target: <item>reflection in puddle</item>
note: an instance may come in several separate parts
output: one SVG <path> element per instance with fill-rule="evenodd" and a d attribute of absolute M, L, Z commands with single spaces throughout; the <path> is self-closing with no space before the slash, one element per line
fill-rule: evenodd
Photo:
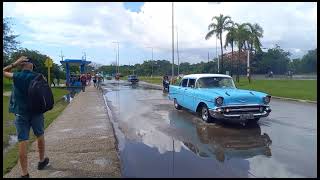
<path fill-rule="evenodd" d="M 215 156 L 216 159 L 222 162 L 227 158 L 240 158 L 245 159 L 253 157 L 253 156 L 262 155 L 269 157 L 271 156 L 271 152 L 270 145 L 272 141 L 269 136 L 265 133 L 261 135 L 260 125 L 256 124 L 249 128 L 237 128 L 227 127 L 229 128 L 203 125 L 197 125 L 197 134 L 201 142 L 198 146 L 191 143 L 185 142 L 184 143 L 190 150 L 196 154 L 201 157 L 211 157 L 211 154 Z"/>
<path fill-rule="evenodd" d="M 122 86 L 120 82 L 115 84 L 108 84 L 104 87 L 106 100 L 111 113 L 113 123 L 117 129 L 115 130 L 118 138 L 122 171 L 123 177 L 249 177 L 253 176 L 249 172 L 250 167 L 247 158 L 259 155 L 271 156 L 271 152 L 269 147 L 271 140 L 267 134 L 261 135 L 261 130 L 259 125 L 246 129 L 240 129 L 215 125 L 209 125 L 201 123 L 197 117 L 193 114 L 174 110 L 172 104 L 161 91 L 145 89 L 139 86 L 135 87 L 131 85 Z"/>
<path fill-rule="evenodd" d="M 245 127 L 238 125 L 213 123 L 209 124 L 201 122 L 198 118 L 189 118 L 195 115 L 185 111 L 180 112 L 178 111 L 169 111 L 169 117 L 171 125 L 178 129 L 186 131 L 186 134 L 190 136 L 188 139 L 185 134 L 184 137 L 180 139 L 187 148 L 199 157 L 214 158 L 224 163 L 225 159 L 238 158 L 247 159 L 259 155 L 264 155 L 267 157 L 271 157 L 271 151 L 270 146 L 272 142 L 267 133 L 261 133 L 261 129 L 259 124 L 249 124 Z M 169 134 L 175 134 L 170 132 L 169 132 Z"/>

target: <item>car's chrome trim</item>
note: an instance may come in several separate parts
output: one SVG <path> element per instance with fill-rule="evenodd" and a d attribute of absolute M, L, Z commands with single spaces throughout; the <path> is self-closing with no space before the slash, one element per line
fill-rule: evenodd
<path fill-rule="evenodd" d="M 253 106 L 261 106 L 268 107 L 268 105 L 262 104 L 231 104 L 233 105 L 228 105 L 216 107 L 219 108 L 227 108 L 231 107 L 229 108 L 236 107 L 241 107 L 248 106 L 246 107 Z"/>
<path fill-rule="evenodd" d="M 231 115 L 223 114 L 223 116 L 227 118 L 230 117 L 240 117 L 240 115 L 239 114 Z M 264 116 L 268 113 L 266 112 L 262 112 L 264 113 L 254 113 L 253 116 Z"/>
<path fill-rule="evenodd" d="M 209 110 L 210 114 L 213 118 L 220 119 L 237 118 L 241 119 L 240 118 L 241 114 L 237 113 L 238 114 L 226 114 L 220 109 L 222 108 L 218 108 L 216 109 L 211 109 Z M 253 112 L 255 113 L 251 112 L 249 112 L 247 113 L 252 113 L 255 118 L 266 117 L 268 116 L 271 111 L 270 107 L 267 107 L 263 112 L 259 113 Z"/>
<path fill-rule="evenodd" d="M 259 111 L 260 109 L 260 107 L 255 107 L 257 108 L 244 108 L 238 109 L 240 108 L 234 109 L 231 108 L 227 110 L 229 110 L 229 112 L 242 111 Z"/>

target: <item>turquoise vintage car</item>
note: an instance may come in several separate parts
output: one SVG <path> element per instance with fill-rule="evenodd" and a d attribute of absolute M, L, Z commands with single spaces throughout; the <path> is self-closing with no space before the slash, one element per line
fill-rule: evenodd
<path fill-rule="evenodd" d="M 249 121 L 257 122 L 262 117 L 267 117 L 271 111 L 269 104 L 271 99 L 270 95 L 261 92 L 237 89 L 234 84 L 232 77 L 220 74 L 191 74 L 183 77 L 179 85 L 170 85 L 169 90 L 169 99 L 174 101 L 174 107 L 177 109 L 186 108 L 194 112 L 198 112 L 203 120 L 207 122 L 218 119 L 234 122 L 238 122 L 244 125 Z"/>

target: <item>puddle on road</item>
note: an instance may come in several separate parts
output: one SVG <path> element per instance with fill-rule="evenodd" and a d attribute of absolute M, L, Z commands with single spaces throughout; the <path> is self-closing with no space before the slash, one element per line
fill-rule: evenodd
<path fill-rule="evenodd" d="M 295 173 L 296 169 L 286 168 L 288 161 L 278 157 L 281 153 L 277 152 L 272 146 L 272 138 L 260 127 L 265 123 L 263 120 L 257 124 L 250 125 L 245 127 L 220 123 L 210 124 L 203 123 L 195 114 L 185 110 L 179 111 L 174 109 L 172 103 L 162 91 L 146 89 L 138 86 L 133 88 L 129 85 L 123 85 L 119 83 L 104 85 L 105 98 L 118 140 L 123 177 L 273 177 L 273 172 L 277 173 L 277 177 L 300 177 L 303 172 Z M 309 174 L 315 173 L 310 169 Z M 288 156 L 281 156 L 284 158 Z"/>
<path fill-rule="evenodd" d="M 163 95 L 161 91 L 155 90 L 151 90 L 140 87 L 133 88 L 127 85 L 122 87 L 120 83 L 108 85 L 105 95 L 115 123 L 120 127 L 118 133 L 122 133 L 122 138 L 117 139 L 124 145 L 120 148 L 120 154 L 123 176 L 126 177 L 251 177 L 249 170 L 249 162 L 245 159 L 251 157 L 260 155 L 265 156 L 271 156 L 269 145 L 271 144 L 270 138 L 261 134 L 261 129 L 257 126 L 252 128 L 249 134 L 226 128 L 219 128 L 215 125 L 202 125 L 197 121 L 199 120 L 194 114 L 182 113 L 173 109 L 170 102 L 167 101 L 167 97 Z M 234 166 L 230 171 L 230 166 Z"/>

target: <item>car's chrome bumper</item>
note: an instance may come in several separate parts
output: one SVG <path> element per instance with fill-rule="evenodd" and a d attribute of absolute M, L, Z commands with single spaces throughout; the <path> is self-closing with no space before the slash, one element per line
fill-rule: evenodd
<path fill-rule="evenodd" d="M 271 111 L 271 109 L 269 106 L 263 105 L 264 109 L 262 112 L 253 112 L 249 111 L 250 109 L 250 107 L 243 108 L 239 107 L 237 107 L 238 114 L 237 112 L 230 114 L 232 113 L 226 113 L 225 110 L 233 107 L 223 106 L 225 107 L 220 107 L 213 109 L 209 109 L 210 114 L 213 118 L 217 119 L 221 119 L 226 120 L 238 122 L 246 122 L 251 119 L 246 119 L 241 116 L 247 114 L 251 114 L 250 116 L 255 119 L 256 118 L 267 117 Z M 248 108 L 248 112 L 247 110 Z M 239 113 L 240 112 L 242 113 Z"/>

